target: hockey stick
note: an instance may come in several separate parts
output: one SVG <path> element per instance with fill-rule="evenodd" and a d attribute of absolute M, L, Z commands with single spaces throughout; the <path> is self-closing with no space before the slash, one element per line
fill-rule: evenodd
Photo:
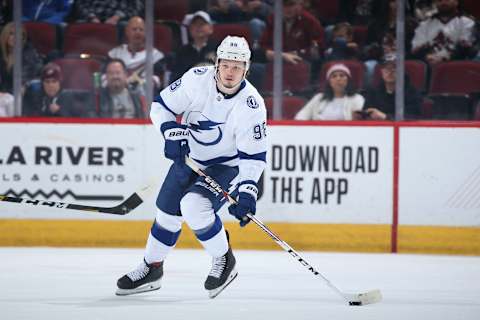
<path fill-rule="evenodd" d="M 139 191 L 134 193 L 119 205 L 111 207 L 89 206 L 83 205 L 41 200 L 37 200 L 0 195 L 0 202 L 4 201 L 7 202 L 21 204 L 25 204 L 35 206 L 44 206 L 52 208 L 63 209 L 68 209 L 92 212 L 104 213 L 108 214 L 121 215 L 126 215 L 131 211 L 139 206 L 143 201 L 139 194 L 144 194 L 149 188 L 149 186 L 143 188 Z"/>
<path fill-rule="evenodd" d="M 380 302 L 383 299 L 379 289 L 373 290 L 363 293 L 352 294 L 342 292 L 303 258 L 293 248 L 271 231 L 268 227 L 252 214 L 248 213 L 247 216 L 259 227 L 266 233 L 281 247 L 316 276 L 320 278 L 323 282 L 340 296 L 351 306 L 358 306 Z M 205 178 L 205 182 L 216 191 L 222 193 L 227 200 L 232 204 L 237 204 L 237 201 L 217 183 L 214 179 L 209 176 L 194 163 L 190 158 L 186 157 L 186 164 L 195 172 L 199 175 Z"/>

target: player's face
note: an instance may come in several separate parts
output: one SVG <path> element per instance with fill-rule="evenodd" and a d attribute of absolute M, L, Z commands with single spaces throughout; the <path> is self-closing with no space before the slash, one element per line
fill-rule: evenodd
<path fill-rule="evenodd" d="M 245 71 L 245 62 L 236 61 L 228 60 L 220 60 L 218 68 L 219 76 L 220 80 L 225 87 L 230 89 L 235 87 L 243 78 Z"/>

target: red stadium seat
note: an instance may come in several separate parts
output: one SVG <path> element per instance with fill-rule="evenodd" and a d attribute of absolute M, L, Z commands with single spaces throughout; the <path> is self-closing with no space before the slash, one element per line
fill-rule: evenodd
<path fill-rule="evenodd" d="M 294 65 L 295 64 L 283 63 L 283 91 L 288 91 L 294 93 L 299 93 L 304 92 L 310 90 L 310 65 L 305 62 L 301 62 Z M 268 63 L 267 65 L 264 85 L 263 87 L 265 91 L 269 92 L 273 91 L 273 63 Z"/>
<path fill-rule="evenodd" d="M 425 92 L 427 88 L 427 79 L 428 67 L 424 61 L 418 60 L 405 60 L 405 71 L 409 77 L 411 83 L 417 90 L 421 92 Z M 373 80 L 373 86 L 378 86 L 381 80 L 381 66 L 377 64 L 374 71 Z"/>
<path fill-rule="evenodd" d="M 23 22 L 28 37 L 37 51 L 43 55 L 47 55 L 51 52 L 57 49 L 57 29 L 56 25 L 48 23 L 42 22 Z"/>
<path fill-rule="evenodd" d="M 353 26 L 353 40 L 358 44 L 360 48 L 364 46 L 366 44 L 367 40 L 368 32 L 368 27 L 366 26 L 360 25 L 357 25 Z"/>
<path fill-rule="evenodd" d="M 235 36 L 241 36 L 245 38 L 251 45 L 251 38 L 250 29 L 247 24 L 243 24 L 237 23 L 239 24 L 214 24 L 213 29 L 212 39 L 219 43 L 228 35 Z"/>
<path fill-rule="evenodd" d="M 321 21 L 323 25 L 327 25 L 335 22 L 336 19 L 339 15 L 339 0 L 311 0 L 311 6 L 316 17 Z"/>
<path fill-rule="evenodd" d="M 155 20 L 174 21 L 181 23 L 184 17 L 189 11 L 189 0 L 156 0 L 154 7 L 154 16 Z"/>
<path fill-rule="evenodd" d="M 477 0 L 463 0 L 462 3 L 462 8 L 465 12 L 467 15 L 471 15 L 475 17 L 476 19 L 480 19 L 480 2 Z"/>
<path fill-rule="evenodd" d="M 306 104 L 306 100 L 302 97 L 294 96 L 283 96 L 282 101 L 282 119 L 293 119 L 298 111 Z M 272 96 L 265 98 L 265 102 L 267 110 L 267 118 L 272 120 L 273 116 L 273 97 Z"/>
<path fill-rule="evenodd" d="M 62 69 L 63 77 L 62 85 L 64 89 L 70 89 L 93 90 L 93 72 L 100 72 L 101 68 L 100 62 L 94 59 L 66 58 L 61 58 L 53 61 L 58 64 Z"/>
<path fill-rule="evenodd" d="M 155 23 L 154 26 L 154 47 L 161 51 L 165 54 L 171 53 L 173 49 L 173 37 L 171 29 L 169 27 L 159 23 Z"/>
<path fill-rule="evenodd" d="M 362 62 L 354 60 L 339 60 L 337 61 L 330 61 L 325 63 L 322 67 L 320 71 L 319 80 L 319 84 L 320 90 L 324 89 L 326 81 L 326 73 L 329 67 L 330 67 L 334 64 L 339 63 L 343 64 L 349 68 L 352 75 L 353 83 L 356 90 L 363 90 L 365 71 L 366 69 L 364 64 Z"/>
<path fill-rule="evenodd" d="M 433 66 L 429 93 L 429 97 L 434 100 L 434 104 L 433 113 L 435 118 L 460 119 L 471 119 L 473 116 L 473 96 L 480 94 L 480 62 L 470 61 L 451 61 L 440 63 Z"/>
<path fill-rule="evenodd" d="M 64 44 L 63 51 L 65 55 L 69 55 L 88 54 L 96 56 L 102 56 L 106 57 L 108 55 L 108 51 L 118 45 L 117 27 L 109 24 L 93 23 L 73 23 L 75 24 L 70 24 L 65 28 L 64 35 Z"/>

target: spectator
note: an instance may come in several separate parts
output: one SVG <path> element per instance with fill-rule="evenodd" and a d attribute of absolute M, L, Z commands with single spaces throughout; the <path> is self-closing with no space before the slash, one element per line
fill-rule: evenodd
<path fill-rule="evenodd" d="M 368 27 L 365 52 L 366 60 L 382 60 L 384 52 L 382 50 L 382 45 L 385 41 L 387 37 L 393 36 L 395 40 L 396 34 L 397 0 L 390 0 L 384 1 L 382 0 L 377 4 L 376 17 L 369 22 Z M 408 54 L 411 50 L 411 43 L 417 23 L 411 16 L 406 15 L 405 20 L 405 49 Z"/>
<path fill-rule="evenodd" d="M 72 22 L 83 22 L 104 23 L 116 25 L 120 21 L 126 21 L 135 16 L 143 16 L 145 9 L 143 0 L 112 0 L 108 1 L 100 0 L 75 0 L 73 5 L 72 16 L 68 19 Z"/>
<path fill-rule="evenodd" d="M 215 62 L 217 43 L 210 39 L 213 32 L 213 27 L 209 14 L 203 11 L 197 11 L 196 13 L 186 16 L 184 23 L 188 25 L 188 29 L 191 40 L 189 43 L 182 46 L 176 51 L 174 65 L 172 69 L 172 75 L 171 79 L 175 80 L 179 78 L 189 69 L 194 66 L 201 64 L 214 64 Z"/>
<path fill-rule="evenodd" d="M 146 74 L 145 69 L 146 63 L 145 36 L 145 27 L 144 20 L 138 16 L 130 18 L 125 29 L 126 43 L 111 49 L 108 54 L 111 59 L 116 58 L 121 59 L 125 63 L 128 74 L 129 74 L 128 81 L 132 88 L 139 91 L 143 95 L 145 95 L 146 89 Z M 164 54 L 160 51 L 154 48 L 152 54 L 152 62 L 154 65 L 154 77 L 153 79 L 155 91 L 161 88 L 161 82 L 160 80 L 164 73 Z"/>
<path fill-rule="evenodd" d="M 350 70 L 343 64 L 334 64 L 327 70 L 326 77 L 327 82 L 324 93 L 317 93 L 296 115 L 294 120 L 353 120 L 355 111 L 360 111 L 364 104 L 364 99 L 361 95 L 356 93 L 352 82 Z"/>
<path fill-rule="evenodd" d="M 366 94 L 365 111 L 357 116 L 373 120 L 395 120 L 395 95 L 396 73 L 396 61 L 394 56 L 390 55 L 381 63 L 381 82 L 377 87 L 369 89 Z M 420 117 L 421 111 L 422 96 L 410 82 L 408 77 L 405 78 L 404 97 L 405 118 L 410 119 L 417 119 Z"/>
<path fill-rule="evenodd" d="M 325 60 L 344 60 L 357 59 L 359 54 L 359 47 L 357 43 L 353 41 L 353 29 L 351 25 L 347 22 L 342 22 L 335 25 L 332 31 L 332 36 L 331 45 L 325 52 Z"/>
<path fill-rule="evenodd" d="M 339 0 L 339 10 L 340 14 L 339 21 L 346 21 L 354 25 L 367 25 L 373 18 L 373 17 L 377 18 L 379 17 L 374 15 L 375 3 L 376 0 Z M 385 0 L 378 0 L 383 1 Z"/>
<path fill-rule="evenodd" d="M 52 62 L 45 65 L 42 71 L 41 78 L 41 88 L 37 91 L 34 84 L 27 89 L 25 94 L 23 106 L 24 106 L 23 115 L 28 116 L 59 117 L 83 116 L 79 113 L 72 110 L 73 102 L 70 95 L 62 90 L 62 84 L 63 76 L 60 66 Z"/>
<path fill-rule="evenodd" d="M 13 94 L 13 69 L 15 58 L 14 54 L 15 34 L 15 25 L 11 22 L 5 25 L 0 34 L 0 92 L 8 92 Z M 38 77 L 42 68 L 42 61 L 38 53 L 27 39 L 25 29 L 22 28 L 23 47 L 22 62 L 22 84 L 24 85 L 29 81 Z"/>
<path fill-rule="evenodd" d="M 424 21 L 416 28 L 414 37 L 412 41 L 412 53 L 414 57 L 424 60 L 432 65 L 443 61 L 447 61 L 457 59 L 466 59 L 474 56 L 473 37 L 475 21 L 467 16 L 460 13 L 458 9 L 458 0 L 435 0 L 438 13 L 432 16 L 431 18 Z"/>
<path fill-rule="evenodd" d="M 324 31 L 319 21 L 312 15 L 302 8 L 302 0 L 283 0 L 283 51 L 282 56 L 285 61 L 289 63 L 295 64 L 305 59 L 315 62 L 319 62 L 320 56 L 320 50 L 322 50 L 324 42 Z M 267 20 L 267 25 L 263 34 L 260 44 L 266 51 L 266 56 L 269 61 L 273 60 L 274 51 L 273 50 L 273 26 L 274 18 L 271 14 Z"/>
<path fill-rule="evenodd" d="M 128 88 L 127 77 L 127 71 L 125 63 L 120 59 L 111 59 L 106 66 L 106 87 L 101 89 L 99 99 L 100 103 L 98 113 L 99 117 L 110 118 L 146 118 L 146 103 L 144 97 Z"/>
<path fill-rule="evenodd" d="M 0 117 L 12 117 L 15 115 L 14 104 L 14 96 L 7 92 L 0 92 Z"/>
<path fill-rule="evenodd" d="M 242 10 L 243 5 L 242 1 L 220 0 L 210 0 L 208 6 L 208 12 L 210 16 L 215 23 L 234 23 L 244 21 L 246 21 L 246 17 L 244 12 Z"/>
<path fill-rule="evenodd" d="M 250 29 L 252 34 L 252 38 L 254 42 L 258 42 L 266 26 L 266 21 L 268 17 L 272 12 L 273 8 L 272 7 L 273 1 L 265 0 L 247 0 L 243 2 L 242 9 L 246 17 L 246 19 L 249 23 Z"/>
<path fill-rule="evenodd" d="M 38 21 L 50 23 L 54 24 L 58 24 L 62 23 L 69 12 L 73 1 L 71 0 L 40 1 L 34 0 L 22 0 L 22 15 L 23 13 L 22 21 Z"/>

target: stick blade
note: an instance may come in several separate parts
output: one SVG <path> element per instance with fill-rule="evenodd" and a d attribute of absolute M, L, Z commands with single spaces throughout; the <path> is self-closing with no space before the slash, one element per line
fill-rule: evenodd
<path fill-rule="evenodd" d="M 350 306 L 359 306 L 376 303 L 380 302 L 382 299 L 382 295 L 380 291 L 381 290 L 376 289 L 365 293 L 355 294 L 347 294 L 346 297 Z"/>

